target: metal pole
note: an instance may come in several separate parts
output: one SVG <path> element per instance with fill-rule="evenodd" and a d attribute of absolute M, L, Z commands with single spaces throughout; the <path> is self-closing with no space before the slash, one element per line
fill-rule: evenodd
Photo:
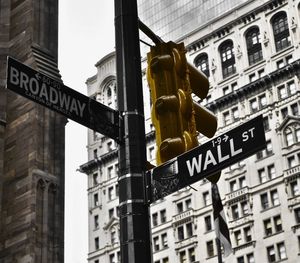
<path fill-rule="evenodd" d="M 141 69 L 141 61 L 139 41 L 137 6 L 137 0 L 115 0 L 115 26 L 116 48 L 117 80 L 118 102 L 118 109 L 122 115 L 123 125 L 122 123 L 123 130 L 121 136 L 121 142 L 119 146 L 119 193 L 120 237 L 121 259 L 121 263 L 148 263 L 152 262 L 151 254 L 149 216 L 149 207 L 146 203 L 145 192 L 145 174 L 146 160 L 144 111 Z"/>
<path fill-rule="evenodd" d="M 216 238 L 217 250 L 218 259 L 218 263 L 222 263 L 222 256 L 221 243 L 219 239 L 220 238 Z"/>

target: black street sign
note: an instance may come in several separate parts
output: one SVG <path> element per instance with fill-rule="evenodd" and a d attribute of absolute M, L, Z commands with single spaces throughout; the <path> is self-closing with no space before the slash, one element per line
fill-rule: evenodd
<path fill-rule="evenodd" d="M 151 178 L 151 185 L 149 202 L 153 202 L 178 190 L 191 184 L 215 174 L 219 171 L 233 164 L 250 156 L 256 152 L 265 148 L 266 146 L 266 142 L 262 116 L 261 115 L 213 139 L 208 142 L 189 151 L 170 160 L 164 164 L 153 169 L 147 172 L 146 178 Z"/>
<path fill-rule="evenodd" d="M 7 88 L 15 92 L 20 95 L 40 104 L 48 108 L 61 114 L 70 119 L 98 132 L 116 140 L 119 138 L 119 112 L 112 109 L 62 84 L 62 82 L 55 80 L 29 67 L 10 57 L 8 57 L 7 76 Z"/>

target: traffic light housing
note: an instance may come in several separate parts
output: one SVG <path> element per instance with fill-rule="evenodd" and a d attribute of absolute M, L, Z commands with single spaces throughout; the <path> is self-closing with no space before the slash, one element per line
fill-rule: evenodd
<path fill-rule="evenodd" d="M 202 99 L 207 96 L 209 88 L 208 80 L 205 75 L 188 63 L 185 56 L 186 51 L 183 43 L 177 44 L 173 42 L 155 44 L 147 55 L 148 66 L 147 71 L 147 77 L 150 88 L 152 102 L 151 117 L 156 133 L 156 140 L 157 148 L 156 161 L 158 165 L 163 163 L 176 156 L 199 145 L 197 137 L 199 132 L 210 138 L 213 136 L 217 128 L 217 119 L 211 112 L 193 101 L 192 96 L 192 92 Z"/>

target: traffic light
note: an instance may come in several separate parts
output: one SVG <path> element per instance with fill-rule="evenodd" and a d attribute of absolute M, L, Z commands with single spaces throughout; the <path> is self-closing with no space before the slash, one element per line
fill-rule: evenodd
<path fill-rule="evenodd" d="M 174 157 L 197 146 L 198 142 L 197 137 L 199 132 L 208 137 L 212 137 L 217 129 L 217 121 L 215 116 L 209 111 L 193 101 L 192 96 L 192 92 L 202 99 L 207 96 L 209 85 L 207 78 L 193 66 L 187 63 L 185 55 L 186 51 L 183 43 L 178 44 L 171 42 L 166 43 L 159 43 L 152 47 L 150 51 L 147 55 L 148 66 L 147 71 L 147 77 L 150 88 L 152 103 L 151 118 L 156 131 L 156 139 L 157 149 L 156 160 L 158 165 L 161 164 Z"/>

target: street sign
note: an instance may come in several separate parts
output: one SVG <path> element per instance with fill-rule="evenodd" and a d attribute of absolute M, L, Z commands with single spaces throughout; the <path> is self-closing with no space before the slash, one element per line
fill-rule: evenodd
<path fill-rule="evenodd" d="M 208 142 L 189 151 L 170 160 L 164 164 L 153 169 L 147 172 L 146 178 L 151 178 L 151 185 L 149 202 L 153 202 L 191 184 L 215 174 L 219 171 L 245 158 L 266 147 L 266 142 L 262 116 L 261 115 L 213 139 Z"/>
<path fill-rule="evenodd" d="M 7 76 L 7 88 L 15 92 L 20 95 L 40 104 L 48 108 L 61 114 L 70 119 L 98 132 L 116 140 L 119 140 L 119 112 L 112 109 L 66 86 L 62 82 L 53 79 L 29 67 L 10 57 L 8 57 Z"/>

